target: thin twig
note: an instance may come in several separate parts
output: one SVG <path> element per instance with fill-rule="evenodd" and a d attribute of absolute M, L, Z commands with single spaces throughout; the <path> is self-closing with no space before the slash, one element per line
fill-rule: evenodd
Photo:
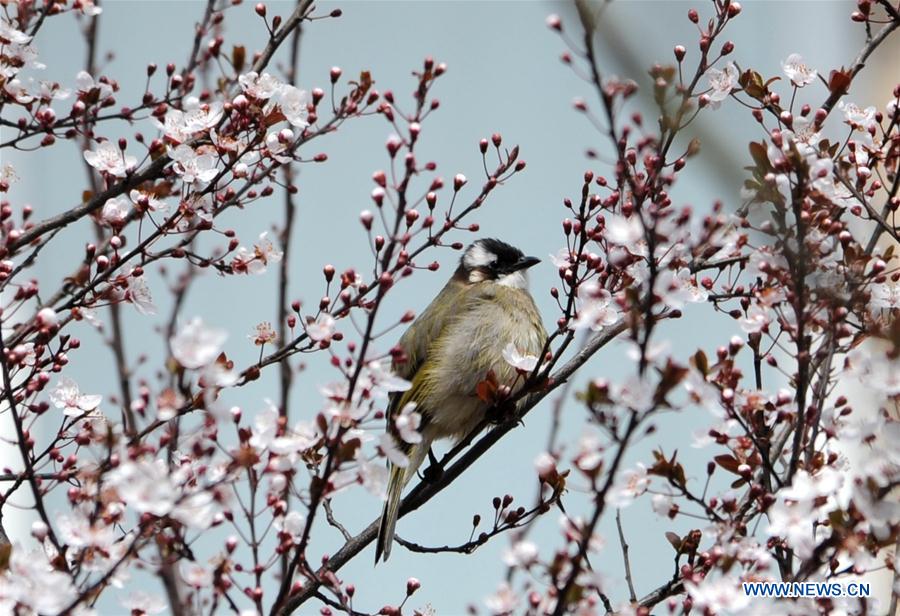
<path fill-rule="evenodd" d="M 629 597 L 631 602 L 636 602 L 637 598 L 634 586 L 630 562 L 629 555 L 629 548 L 624 533 L 621 518 L 621 509 L 617 508 L 615 516 L 618 534 L 622 551 L 625 571 L 625 576 L 629 591 Z"/>

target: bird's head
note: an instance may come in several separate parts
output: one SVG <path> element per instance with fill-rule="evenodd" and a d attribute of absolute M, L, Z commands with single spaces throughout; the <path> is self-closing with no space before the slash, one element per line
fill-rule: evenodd
<path fill-rule="evenodd" d="M 526 270 L 539 262 L 538 258 L 525 256 L 522 251 L 502 241 L 491 238 L 477 240 L 466 249 L 460 261 L 456 276 L 466 283 L 472 284 L 484 281 L 496 281 L 501 284 L 517 288 L 527 288 Z"/>

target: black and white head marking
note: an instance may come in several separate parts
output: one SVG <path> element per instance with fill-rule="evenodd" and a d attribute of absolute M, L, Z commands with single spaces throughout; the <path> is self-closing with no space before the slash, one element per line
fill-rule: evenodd
<path fill-rule="evenodd" d="M 459 271 L 469 283 L 474 283 L 491 280 L 503 285 L 518 288 L 527 288 L 528 282 L 525 270 L 538 262 L 535 258 L 525 256 L 522 251 L 502 241 L 491 238 L 477 240 L 467 248 L 461 260 Z"/>

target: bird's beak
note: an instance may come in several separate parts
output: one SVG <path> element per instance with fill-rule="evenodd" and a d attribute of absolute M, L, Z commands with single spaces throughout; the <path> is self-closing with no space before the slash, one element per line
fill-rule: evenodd
<path fill-rule="evenodd" d="M 539 263 L 540 259 L 533 257 L 523 257 L 517 261 L 514 267 L 514 271 L 524 270 L 529 268 Z"/>

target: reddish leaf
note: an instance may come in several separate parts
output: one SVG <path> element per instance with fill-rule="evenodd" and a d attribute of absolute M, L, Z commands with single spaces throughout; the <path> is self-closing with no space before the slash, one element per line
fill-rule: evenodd
<path fill-rule="evenodd" d="M 842 68 L 841 70 L 835 70 L 831 71 L 828 82 L 828 90 L 834 94 L 845 94 L 849 91 L 849 87 L 852 79 L 850 71 Z"/>
<path fill-rule="evenodd" d="M 236 72 L 241 73 L 245 64 L 246 54 L 246 50 L 244 46 L 234 46 L 232 50 L 232 63 Z"/>
<path fill-rule="evenodd" d="M 668 530 L 665 534 L 666 538 L 676 551 L 677 552 L 681 551 L 682 540 L 679 535 Z"/>
<path fill-rule="evenodd" d="M 728 454 L 722 454 L 714 458 L 717 464 L 726 470 L 734 474 L 738 474 L 738 467 L 740 466 L 740 462 L 735 458 Z"/>

